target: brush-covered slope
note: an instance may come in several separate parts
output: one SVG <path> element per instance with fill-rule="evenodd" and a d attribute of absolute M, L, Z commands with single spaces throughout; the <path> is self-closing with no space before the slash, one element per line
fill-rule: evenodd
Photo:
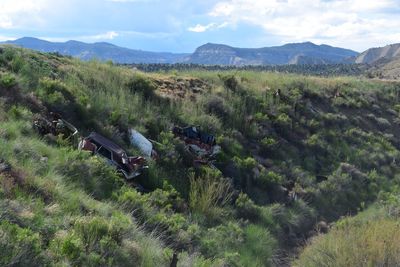
<path fill-rule="evenodd" d="M 388 58 L 382 58 L 376 61 L 368 67 L 367 71 L 367 75 L 372 78 L 389 79 L 393 79 L 395 80 L 400 79 L 400 56 L 396 56 L 398 57 Z"/>
<path fill-rule="evenodd" d="M 0 50 L 0 228 L 0 265 L 147 266 L 168 266 L 177 259 L 177 266 L 286 266 L 305 240 L 344 215 L 355 214 L 388 195 L 395 197 L 397 193 L 400 156 L 399 84 L 346 78 L 318 78 L 262 72 L 176 72 L 147 74 L 93 61 L 89 62 L 3 46 Z M 136 180 L 150 192 L 140 194 L 101 159 L 76 150 L 73 141 L 41 136 L 32 129 L 32 120 L 51 111 L 57 112 L 80 129 L 80 134 L 85 135 L 94 130 L 112 139 L 134 155 L 138 153 L 129 143 L 128 128 L 134 128 L 153 140 L 159 156 L 157 161 L 150 160 L 149 173 Z M 215 169 L 205 166 L 195 168 L 182 143 L 171 134 L 172 125 L 197 125 L 215 135 L 223 150 L 214 161 Z"/>

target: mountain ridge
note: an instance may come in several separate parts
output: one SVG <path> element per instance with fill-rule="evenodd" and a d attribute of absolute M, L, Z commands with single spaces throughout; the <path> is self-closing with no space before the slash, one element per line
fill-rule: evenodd
<path fill-rule="evenodd" d="M 70 40 L 65 42 L 53 42 L 31 37 L 24 37 L 16 40 L 3 42 L 3 44 L 10 44 L 19 46 L 30 49 L 36 50 L 42 52 L 57 52 L 63 55 L 67 55 L 79 58 L 83 60 L 98 59 L 103 61 L 110 60 L 121 64 L 134 62 L 147 63 L 175 63 L 181 61 L 188 54 L 177 54 L 166 52 L 154 52 L 131 49 L 122 47 L 109 43 L 105 42 L 87 43 L 74 40 Z"/>
<path fill-rule="evenodd" d="M 198 47 L 192 54 L 184 53 L 156 52 L 126 48 L 105 42 L 88 43 L 72 40 L 64 42 L 52 42 L 31 37 L 24 37 L 16 40 L 3 42 L 3 44 L 11 44 L 43 52 L 54 52 L 79 58 L 83 60 L 89 60 L 95 58 L 99 59 L 103 61 L 110 60 L 120 64 L 143 63 L 190 63 L 208 65 L 274 65 L 297 64 L 318 64 L 347 63 L 352 62 L 352 58 L 358 57 L 358 52 L 347 49 L 335 47 L 323 44 L 317 45 L 311 42 L 295 43 L 289 43 L 281 46 L 277 46 L 257 48 L 238 48 L 224 44 L 208 43 Z"/>

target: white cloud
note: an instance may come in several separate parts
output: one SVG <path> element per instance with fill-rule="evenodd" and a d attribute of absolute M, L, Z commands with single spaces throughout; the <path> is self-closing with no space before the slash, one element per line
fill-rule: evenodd
<path fill-rule="evenodd" d="M 47 8 L 51 1 L 47 0 L 9 0 L 0 0 L 0 29 L 4 29 L 17 28 L 23 25 L 28 25 L 32 26 L 34 24 L 39 25 L 44 23 L 44 21 L 40 14 L 43 9 Z"/>
<path fill-rule="evenodd" d="M 122 3 L 126 3 L 141 2 L 153 2 L 156 0 L 105 0 L 108 2 Z"/>
<path fill-rule="evenodd" d="M 84 37 L 87 39 L 100 40 L 112 40 L 120 35 L 118 33 L 114 31 L 110 31 L 108 32 L 96 35 L 88 36 Z"/>
<path fill-rule="evenodd" d="M 204 25 L 198 24 L 193 27 L 189 27 L 188 30 L 188 31 L 195 32 L 199 33 L 204 32 L 214 27 L 215 27 L 216 24 L 215 23 L 211 23 L 207 25 Z"/>
<path fill-rule="evenodd" d="M 121 34 L 115 31 L 111 31 L 107 32 L 94 35 L 73 36 L 65 37 L 38 37 L 41 39 L 52 42 L 63 42 L 71 40 L 76 40 L 85 42 L 89 42 L 106 41 L 112 40 L 121 35 Z M 1 40 L 1 35 L 0 38 Z"/>
<path fill-rule="evenodd" d="M 204 25 L 198 24 L 192 27 L 190 27 L 186 30 L 193 32 L 200 33 L 205 32 L 212 29 L 216 29 L 223 28 L 229 25 L 227 24 L 229 23 L 225 22 L 220 24 L 214 23 L 210 23 L 206 25 Z"/>
<path fill-rule="evenodd" d="M 335 43 L 342 46 L 357 49 L 364 49 L 373 44 L 394 42 L 400 28 L 399 14 L 392 14 L 385 12 L 390 9 L 400 8 L 397 0 L 333 0 L 329 1 L 323 0 L 229 0 L 218 2 L 207 15 L 216 19 L 222 19 L 232 25 L 243 23 L 260 26 L 269 34 L 277 36 L 284 41 L 304 41 L 308 40 L 316 42 Z"/>

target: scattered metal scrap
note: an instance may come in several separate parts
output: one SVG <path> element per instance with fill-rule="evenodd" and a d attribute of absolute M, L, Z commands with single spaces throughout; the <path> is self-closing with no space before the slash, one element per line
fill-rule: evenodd
<path fill-rule="evenodd" d="M 77 128 L 70 123 L 63 119 L 61 115 L 57 113 L 50 112 L 50 118 L 47 118 L 42 116 L 36 119 L 33 124 L 34 128 L 40 133 L 38 134 L 45 135 L 50 134 L 55 136 L 62 135 L 64 139 L 75 137 L 78 133 L 78 132 Z"/>
<path fill-rule="evenodd" d="M 194 165 L 209 165 L 213 168 L 213 161 L 216 155 L 221 151 L 221 147 L 216 144 L 216 140 L 214 136 L 199 130 L 197 127 L 194 126 L 184 127 L 185 128 L 177 127 L 173 127 L 173 132 L 175 136 L 180 138 L 181 140 L 185 142 L 186 146 L 185 145 L 186 150 L 194 156 L 194 160 L 193 161 Z"/>
<path fill-rule="evenodd" d="M 146 159 L 140 156 L 132 157 L 128 157 L 127 153 L 119 146 L 110 140 L 97 133 L 92 132 L 89 136 L 80 140 L 78 147 L 81 150 L 90 151 L 94 155 L 98 155 L 107 159 L 110 164 L 114 166 L 118 171 L 122 173 L 127 180 L 132 179 L 142 174 L 145 169 L 148 169 L 148 167 Z"/>
<path fill-rule="evenodd" d="M 131 144 L 139 150 L 142 154 L 144 156 L 147 158 L 151 158 L 156 159 L 158 158 L 158 153 L 154 150 L 152 141 L 148 139 L 140 133 L 134 129 L 130 129 L 129 131 L 129 135 Z"/>

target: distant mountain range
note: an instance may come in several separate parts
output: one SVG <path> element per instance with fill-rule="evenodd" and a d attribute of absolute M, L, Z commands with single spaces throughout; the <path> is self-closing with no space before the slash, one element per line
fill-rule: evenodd
<path fill-rule="evenodd" d="M 8 41 L 3 43 L 11 44 L 43 52 L 57 52 L 64 55 L 68 55 L 85 60 L 96 58 L 100 60 L 111 60 L 116 63 L 191 63 L 209 65 L 273 65 L 296 64 L 318 64 L 341 63 L 352 63 L 359 53 L 351 50 L 324 45 L 316 45 L 310 42 L 288 44 L 281 46 L 258 48 L 237 48 L 225 45 L 208 43 L 196 49 L 194 53 L 190 54 L 179 54 L 163 52 L 153 52 L 124 48 L 108 43 L 97 43 L 89 44 L 77 41 L 57 42 L 51 42 L 29 37 L 25 37 L 14 41 Z"/>
<path fill-rule="evenodd" d="M 165 52 L 152 52 L 130 49 L 121 47 L 108 43 L 103 42 L 90 44 L 76 41 L 58 42 L 51 42 L 30 37 L 25 37 L 12 41 L 7 41 L 3 43 L 16 45 L 22 47 L 35 50 L 42 52 L 57 52 L 64 55 L 68 55 L 79 58 L 83 60 L 89 60 L 95 58 L 103 61 L 110 60 L 116 63 L 174 63 L 182 61 L 189 55 L 187 54 L 177 54 Z"/>

